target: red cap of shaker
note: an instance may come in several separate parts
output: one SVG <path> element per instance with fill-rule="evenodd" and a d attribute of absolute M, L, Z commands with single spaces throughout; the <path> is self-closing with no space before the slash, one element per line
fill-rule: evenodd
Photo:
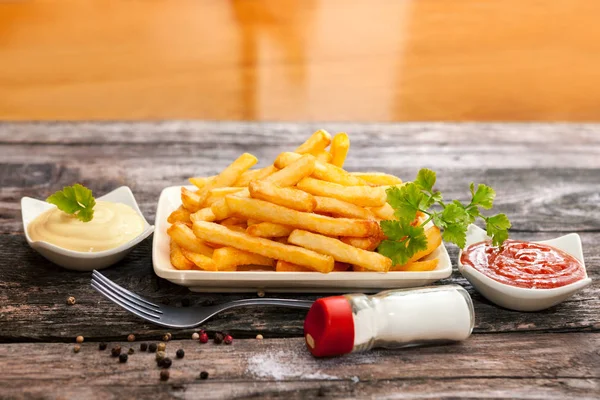
<path fill-rule="evenodd" d="M 349 301 L 343 296 L 335 296 L 320 299 L 314 302 L 306 317 L 304 325 L 304 334 L 307 346 L 311 353 L 317 357 L 321 357 L 339 355 L 349 353 L 353 350 L 355 333 L 352 309 Z"/>

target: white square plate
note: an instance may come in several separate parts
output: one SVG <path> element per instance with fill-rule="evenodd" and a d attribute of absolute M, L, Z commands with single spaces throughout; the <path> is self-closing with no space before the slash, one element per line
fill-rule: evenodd
<path fill-rule="evenodd" d="M 179 285 L 183 285 L 196 292 L 254 292 L 260 290 L 275 292 L 325 292 L 329 293 L 342 292 L 374 292 L 386 289 L 422 286 L 450 276 L 452 272 L 451 260 L 443 243 L 426 258 L 440 258 L 436 270 L 424 272 L 390 272 L 386 273 L 370 272 L 334 272 L 327 274 L 315 272 L 284 272 L 262 271 L 222 272 L 191 270 L 185 271 L 172 268 L 169 257 L 169 237 L 166 232 L 170 225 L 167 221 L 169 214 L 181 205 L 180 195 L 181 186 L 172 186 L 164 189 L 160 195 L 156 215 L 153 243 L 153 264 L 155 273 L 160 277 Z"/>

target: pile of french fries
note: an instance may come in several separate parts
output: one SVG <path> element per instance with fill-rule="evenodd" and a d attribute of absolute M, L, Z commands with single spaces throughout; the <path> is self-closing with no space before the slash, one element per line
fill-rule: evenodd
<path fill-rule="evenodd" d="M 243 154 L 218 175 L 209 177 L 195 177 L 188 179 L 198 190 L 181 189 L 182 205 L 169 215 L 170 259 L 174 268 L 182 270 L 231 271 L 260 269 L 286 272 L 379 271 L 424 271 L 436 269 L 438 259 L 420 260 L 441 245 L 442 238 L 438 227 L 432 227 L 426 230 L 428 241 L 427 249 L 415 255 L 407 264 L 394 266 L 390 259 L 374 251 L 384 237 L 378 221 L 395 219 L 393 208 L 386 201 L 386 188 L 403 183 L 397 176 L 381 173 L 350 173 L 342 168 L 349 150 L 349 139 L 345 133 L 336 134 L 333 138 L 325 130 L 319 130 L 292 152 L 285 152 L 279 155 L 272 165 L 258 169 L 251 169 L 258 161 L 256 157 L 247 153 Z"/>

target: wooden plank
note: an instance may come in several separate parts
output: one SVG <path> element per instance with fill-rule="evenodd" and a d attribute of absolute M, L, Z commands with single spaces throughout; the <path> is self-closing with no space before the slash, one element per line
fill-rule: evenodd
<path fill-rule="evenodd" d="M 281 397 L 303 398 L 316 396 L 361 397 L 395 393 L 402 398 L 429 396 L 515 397 L 557 398 L 566 397 L 595 398 L 600 386 L 600 333 L 571 333 L 567 334 L 515 334 L 476 335 L 464 342 L 450 345 L 394 350 L 380 350 L 328 359 L 315 359 L 306 351 L 303 339 L 235 340 L 232 346 L 208 344 L 202 345 L 190 340 L 169 342 L 166 355 L 173 356 L 176 349 L 183 348 L 186 352 L 184 359 L 173 359 L 169 381 L 161 383 L 153 354 L 139 352 L 138 343 L 132 344 L 137 351 L 124 365 L 110 357 L 109 350 L 97 351 L 97 343 L 84 343 L 79 354 L 72 353 L 72 344 L 38 343 L 0 345 L 1 393 L 8 396 L 26 393 L 38 396 L 52 392 L 67 398 L 96 394 L 128 397 L 151 393 L 148 389 L 153 388 L 158 399 L 177 394 L 190 399 L 199 396 L 214 398 Z M 209 380 L 198 380 L 199 371 L 209 371 Z M 131 343 L 119 342 L 123 349 L 128 349 Z"/>
<path fill-rule="evenodd" d="M 0 341 L 69 341 L 78 334 L 95 339 L 115 339 L 122 338 L 133 332 L 144 337 L 155 337 L 164 333 L 165 329 L 148 324 L 105 299 L 89 286 L 90 274 L 67 271 L 51 264 L 28 247 L 23 237 L 16 235 L 4 235 L 0 253 L 0 335 Z M 480 296 L 456 270 L 450 278 L 439 283 L 457 283 L 467 288 L 474 299 L 476 318 L 475 332 L 567 331 L 580 330 L 600 330 L 600 288 L 596 283 L 600 278 L 600 249 L 597 245 L 600 239 L 600 233 L 581 233 L 588 274 L 596 282 L 557 307 L 537 313 L 523 313 L 501 309 Z M 247 294 L 196 294 L 155 276 L 152 270 L 150 238 L 139 246 L 121 263 L 104 271 L 107 276 L 123 286 L 156 301 L 178 305 L 185 297 L 193 304 L 204 305 L 251 296 Z M 271 337 L 301 336 L 305 311 L 251 308 L 228 311 L 207 322 L 205 328 L 214 331 L 232 331 L 238 336 L 253 337 L 259 332 Z M 520 233 L 515 233 L 515 238 L 539 240 L 554 237 L 551 233 Z M 187 338 L 193 330 L 179 330 L 174 333 L 178 338 Z M 76 297 L 77 305 L 67 306 L 64 300 L 71 295 Z M 288 295 L 282 297 L 316 299 L 315 295 Z M 456 246 L 450 246 L 449 251 L 453 261 L 457 256 Z"/>

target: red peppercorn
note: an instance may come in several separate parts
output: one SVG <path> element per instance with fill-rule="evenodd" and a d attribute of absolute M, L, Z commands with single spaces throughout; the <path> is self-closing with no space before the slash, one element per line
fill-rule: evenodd
<path fill-rule="evenodd" d="M 201 343 L 207 343 L 209 339 L 207 333 L 204 332 L 200 334 L 199 341 Z"/>
<path fill-rule="evenodd" d="M 231 335 L 227 334 L 224 338 L 224 340 L 223 340 L 226 345 L 228 345 L 232 344 L 233 340 L 233 337 Z"/>

